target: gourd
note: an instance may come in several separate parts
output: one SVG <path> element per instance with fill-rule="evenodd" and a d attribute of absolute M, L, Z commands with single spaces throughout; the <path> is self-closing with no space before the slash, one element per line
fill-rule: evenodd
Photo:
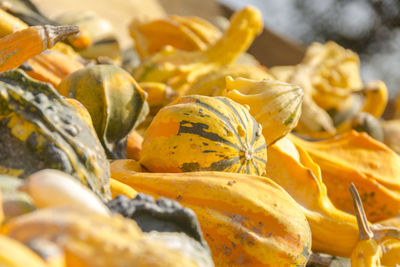
<path fill-rule="evenodd" d="M 369 113 L 375 117 L 380 118 L 384 111 L 387 105 L 388 101 L 388 90 L 384 81 L 374 81 L 370 82 L 365 86 L 364 90 L 365 98 L 365 102 L 363 106 L 361 111 Z"/>
<path fill-rule="evenodd" d="M 324 44 L 314 43 L 309 46 L 301 63 L 295 66 L 288 66 L 271 68 L 271 73 L 275 75 L 277 79 L 282 81 L 300 86 L 304 91 L 304 98 L 301 117 L 298 125 L 296 131 L 301 134 L 307 136 L 316 132 L 328 133 L 331 137 L 336 132 L 332 119 L 326 111 L 333 110 L 340 112 L 349 108 L 352 104 L 351 94 L 360 91 L 363 86 L 360 74 L 360 63 L 358 55 L 350 50 L 344 48 L 331 41 Z"/>
<path fill-rule="evenodd" d="M 321 175 L 321 170 L 302 147 L 295 143 L 295 149 L 293 149 L 293 143 L 290 143 L 289 135 L 280 140 L 276 143 L 268 148 L 267 176 L 276 182 L 288 192 L 301 207 L 309 223 L 312 234 L 312 248 L 313 252 L 319 252 L 344 257 L 350 257 L 353 249 L 356 245 L 358 241 L 358 229 L 356 218 L 350 214 L 336 208 L 332 203 L 328 196 L 327 190 Z M 400 230 L 395 228 L 373 227 L 374 238 L 378 243 L 387 238 L 400 237 Z"/>
<path fill-rule="evenodd" d="M 216 69 L 217 68 L 232 63 L 242 52 L 246 51 L 255 37 L 262 29 L 263 24 L 261 14 L 259 10 L 251 6 L 247 6 L 234 14 L 231 19 L 231 23 L 229 29 L 227 29 L 219 40 L 204 51 L 183 51 L 168 47 L 153 55 L 144 60 L 134 73 L 135 79 L 139 82 L 160 82 L 166 84 L 181 94 L 185 94 L 188 89 L 193 85 L 198 77 Z"/>
<path fill-rule="evenodd" d="M 29 26 L 22 21 L 16 17 L 8 13 L 2 9 L 0 9 L 0 37 L 3 37 L 16 31 L 28 28 Z"/>
<path fill-rule="evenodd" d="M 156 240 L 160 240 L 172 248 L 177 248 L 186 256 L 193 259 L 200 266 L 214 266 L 208 245 L 204 239 L 199 223 L 195 214 L 192 210 L 182 207 L 178 202 L 171 199 L 164 198 L 160 198 L 155 201 L 151 196 L 140 193 L 135 198 L 131 199 L 124 196 L 120 196 L 108 202 L 107 205 L 111 211 L 122 215 L 127 218 L 133 219 L 144 232 L 150 233 L 150 237 Z"/>
<path fill-rule="evenodd" d="M 79 28 L 75 26 L 55 26 L 46 25 L 42 26 L 35 26 L 24 29 L 8 35 L 0 39 L 0 45 L 1 49 L 0 54 L 0 73 L 17 67 L 22 64 L 27 60 L 32 57 L 39 54 L 45 50 L 54 46 L 59 41 L 78 32 Z"/>
<path fill-rule="evenodd" d="M 271 180 L 267 178 L 242 174 L 219 172 L 163 173 L 141 173 L 130 169 L 128 165 L 113 171 L 111 176 L 143 193 L 151 195 L 156 198 L 163 197 L 175 199 L 184 207 L 192 209 L 196 214 L 207 242 L 210 246 L 215 266 L 258 266 L 269 265 L 274 266 L 295 265 L 300 266 L 305 265 L 310 254 L 311 238 L 308 224 L 299 206 L 284 190 Z"/>
<path fill-rule="evenodd" d="M 382 121 L 381 124 L 382 129 L 384 138 L 383 137 L 383 142 L 394 151 L 398 154 L 400 154 L 400 120 L 398 119 L 394 119 L 392 120 Z"/>
<path fill-rule="evenodd" d="M 155 109 L 156 109 L 157 112 L 159 108 L 167 104 L 168 104 L 178 95 L 176 91 L 173 91 L 170 87 L 163 83 L 151 82 L 141 82 L 143 83 L 139 83 L 140 87 L 148 94 L 147 102 L 148 102 L 150 108 Z"/>
<path fill-rule="evenodd" d="M 110 195 L 108 182 L 109 176 L 109 167 L 103 148 L 92 130 L 83 119 L 78 111 L 64 101 L 60 95 L 48 84 L 34 81 L 19 70 L 4 72 L 0 77 L 0 145 L 2 154 L 7 156 L 0 159 L 0 173 L 24 178 L 37 171 L 46 168 L 58 169 L 70 174 L 92 190 L 102 199 L 108 199 Z"/>
<path fill-rule="evenodd" d="M 1 229 L 1 225 L 4 219 L 3 203 L 2 196 L 1 187 L 0 189 L 0 227 Z"/>
<path fill-rule="evenodd" d="M 382 255 L 382 249 L 380 245 L 373 239 L 374 235 L 371 229 L 368 224 L 367 220 L 360 197 L 354 184 L 351 184 L 350 189 L 351 195 L 352 195 L 355 212 L 357 219 L 360 235 L 359 233 L 360 240 L 357 244 L 352 253 L 351 258 L 351 267 L 362 267 L 367 266 L 376 267 L 381 266 L 380 259 Z"/>
<path fill-rule="evenodd" d="M 173 15 L 163 18 L 150 21 L 145 21 L 138 19 L 134 19 L 129 26 L 130 35 L 135 40 L 135 47 L 141 58 L 145 58 L 161 50 L 164 46 L 169 45 L 180 50 L 191 51 L 204 50 L 218 39 L 221 34 L 219 30 L 207 21 L 197 17 L 186 17 Z"/>
<path fill-rule="evenodd" d="M 7 223 L 4 228 L 4 232 L 10 237 L 24 243 L 38 238 L 42 238 L 52 241 L 63 249 L 65 253 L 66 265 L 75 267 L 86 266 L 122 267 L 127 265 L 127 263 L 134 263 L 137 267 L 154 266 L 158 267 L 165 266 L 169 267 L 178 266 L 187 266 L 191 267 L 198 266 L 192 260 L 185 257 L 178 251 L 168 248 L 162 243 L 152 239 L 142 232 L 135 222 L 117 215 L 109 217 L 89 212 L 85 209 L 81 209 L 69 206 L 70 207 L 56 207 L 38 210 L 34 212 L 15 218 Z"/>
<path fill-rule="evenodd" d="M 97 134 L 109 158 L 126 158 L 126 140 L 129 132 L 139 124 L 148 113 L 148 106 L 146 100 L 146 94 L 135 81 L 130 74 L 117 66 L 109 65 L 94 65 L 88 66 L 69 75 L 62 80 L 57 89 L 60 94 L 66 97 L 75 98 L 84 105 L 90 114 Z"/>
<path fill-rule="evenodd" d="M 400 262 L 400 241 L 395 239 L 388 239 L 381 243 L 380 245 L 382 249 L 382 253 L 381 262 L 382 266 L 392 267 L 396 267 Z"/>
<path fill-rule="evenodd" d="M 132 188 L 112 178 L 110 178 L 110 188 L 113 199 L 120 195 L 122 195 L 126 196 L 130 198 L 135 198 L 137 194 L 137 192 Z"/>
<path fill-rule="evenodd" d="M 49 267 L 40 257 L 27 247 L 15 240 L 9 237 L 0 234 L 0 266 L 11 267 L 24 267 L 28 266 L 33 267 Z"/>
<path fill-rule="evenodd" d="M 69 74 L 80 69 L 84 68 L 84 65 L 78 61 L 60 52 L 56 51 L 48 50 L 34 57 L 29 59 L 27 63 L 30 69 L 25 71 L 29 76 L 35 79 L 45 82 L 51 83 L 56 88 L 61 81 L 61 80 Z"/>
<path fill-rule="evenodd" d="M 46 169 L 34 173 L 27 177 L 19 188 L 19 190 L 27 193 L 32 199 L 37 208 L 42 208 L 66 205 L 74 205 L 105 216 L 109 216 L 109 210 L 104 205 L 102 201 L 98 198 L 88 189 L 84 187 L 71 176 L 61 171 L 50 169 Z"/>
<path fill-rule="evenodd" d="M 66 265 L 65 258 L 65 254 L 63 250 L 57 245 L 53 242 L 50 241 L 43 238 L 38 238 L 30 240 L 24 244 L 41 257 L 49 267 L 69 267 L 67 266 Z"/>
<path fill-rule="evenodd" d="M 2 195 L 1 198 L 0 210 L 4 211 L 3 212 L 3 222 L 7 222 L 10 219 L 17 216 L 34 211 L 36 208 L 33 203 L 31 198 L 27 194 L 23 192 L 18 190 L 18 187 L 22 185 L 23 181 L 14 177 L 2 175 L 0 177 L 0 190 Z"/>
<path fill-rule="evenodd" d="M 133 170 L 137 172 L 148 172 L 138 161 L 130 159 L 120 159 L 122 160 L 117 160 L 113 161 L 110 165 L 110 170 L 111 172 L 115 171 L 119 171 L 127 168 L 131 170 Z"/>
<path fill-rule="evenodd" d="M 263 80 L 259 81 L 240 78 L 232 79 L 229 75 L 226 79 L 226 88 L 223 95 L 243 105 L 248 105 L 250 108 L 249 112 L 262 126 L 263 132 L 267 145 L 272 144 L 290 132 L 296 126 L 301 114 L 301 108 L 303 97 L 303 93 L 301 88 L 297 86 L 273 80 Z"/>
<path fill-rule="evenodd" d="M 126 154 L 127 158 L 137 160 L 137 161 L 140 160 L 140 155 L 142 148 L 143 137 L 137 132 L 137 131 L 133 130 L 129 133 L 127 140 Z"/>
<path fill-rule="evenodd" d="M 195 95 L 193 94 L 212 96 L 222 96 L 224 91 L 226 87 L 226 77 L 231 76 L 232 78 L 236 78 L 240 77 L 254 80 L 271 79 L 274 77 L 269 74 L 266 68 L 262 66 L 258 66 L 241 64 L 235 62 L 231 64 L 219 67 L 196 78 L 188 89 L 185 93 L 187 95 Z"/>
<path fill-rule="evenodd" d="M 265 164 L 267 159 L 265 142 L 260 125 L 256 121 L 243 106 L 225 97 L 211 97 L 195 95 L 181 97 L 169 105 L 161 109 L 154 118 L 147 130 L 143 141 L 140 162 L 143 166 L 152 172 L 181 172 L 204 171 L 221 171 L 243 173 L 258 175 L 265 173 Z"/>
<path fill-rule="evenodd" d="M 335 206 L 344 211 L 351 212 L 351 197 L 344 193 L 346 188 L 353 182 L 357 187 L 363 201 L 366 214 L 371 222 L 375 222 L 389 218 L 394 216 L 400 212 L 400 165 L 400 158 L 397 154 L 382 143 L 377 141 L 364 133 L 359 133 L 355 131 L 351 131 L 338 137 L 316 142 L 309 142 L 290 134 L 290 139 L 298 146 L 305 150 L 315 162 L 320 166 L 322 174 L 322 179 L 327 188 L 328 195 Z"/>
<path fill-rule="evenodd" d="M 115 35 L 115 31 L 110 23 L 106 20 L 102 18 L 92 11 L 79 11 L 77 12 L 70 12 L 62 14 L 56 18 L 57 23 L 75 25 L 84 30 L 84 33 L 91 42 L 86 46 L 81 47 L 81 49 L 77 49 L 80 55 L 86 58 L 94 59 L 100 56 L 106 56 L 117 61 L 121 55 L 119 43 Z"/>

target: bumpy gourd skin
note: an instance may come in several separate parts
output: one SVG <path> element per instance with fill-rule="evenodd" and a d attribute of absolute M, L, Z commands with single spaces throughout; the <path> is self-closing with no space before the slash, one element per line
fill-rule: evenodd
<path fill-rule="evenodd" d="M 147 95 L 134 80 L 129 73 L 116 66 L 110 65 L 93 65 L 77 71 L 67 76 L 60 84 L 57 89 L 63 96 L 74 98 L 81 102 L 89 112 L 91 116 L 95 130 L 108 156 L 113 159 L 122 158 L 126 158 L 126 140 L 129 133 L 136 126 L 144 119 L 148 112 L 148 105 L 146 101 Z"/>
<path fill-rule="evenodd" d="M 148 128 L 143 142 L 140 163 L 153 172 L 180 172 L 203 171 L 218 171 L 233 172 L 259 175 L 265 173 L 265 164 L 267 159 L 265 139 L 262 135 L 261 127 L 249 113 L 245 107 L 225 97 L 211 97 L 194 95 L 182 97 L 160 110 Z"/>
<path fill-rule="evenodd" d="M 103 199 L 108 199 L 110 195 L 108 180 L 109 176 L 109 165 L 102 147 L 94 132 L 75 109 L 64 101 L 60 95 L 49 85 L 31 79 L 20 70 L 6 72 L 0 75 L 0 149 L 4 156 L 0 158 L 0 173 L 24 178 L 36 171 L 47 168 L 59 169 L 70 174 L 78 179 L 83 184 L 87 186 Z"/>
<path fill-rule="evenodd" d="M 165 197 L 177 200 L 182 206 L 192 209 L 196 214 L 205 237 L 210 247 L 215 265 L 223 267 L 234 266 L 304 266 L 310 254 L 311 235 L 307 221 L 299 206 L 283 189 L 270 179 L 264 177 L 224 172 L 157 173 L 140 173 L 130 168 L 128 164 L 120 164 L 118 168 L 113 168 L 112 177 L 144 193 L 149 194 L 156 198 Z"/>

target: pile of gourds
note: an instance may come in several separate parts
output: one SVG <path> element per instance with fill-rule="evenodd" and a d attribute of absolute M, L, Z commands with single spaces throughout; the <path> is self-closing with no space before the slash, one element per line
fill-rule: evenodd
<path fill-rule="evenodd" d="M 327 266 L 335 261 L 330 255 L 343 257 L 352 266 L 395 266 L 400 263 L 400 155 L 399 121 L 395 117 L 387 122 L 380 118 L 388 103 L 388 93 L 383 81 L 374 81 L 364 85 L 360 77 L 358 55 L 332 42 L 310 45 L 301 64 L 275 67 L 268 70 L 244 53 L 263 28 L 261 13 L 256 8 L 248 6 L 236 12 L 223 32 L 205 20 L 195 17 L 170 16 L 152 21 L 134 19 L 128 28 L 136 46 L 123 54 L 108 22 L 93 13 L 65 14 L 54 21 L 47 18 L 29 1 L 15 0 L 0 10 L 0 266 L 202 266 Z"/>

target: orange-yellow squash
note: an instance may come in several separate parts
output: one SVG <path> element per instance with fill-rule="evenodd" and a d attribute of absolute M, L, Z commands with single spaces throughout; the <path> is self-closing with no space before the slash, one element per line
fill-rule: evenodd
<path fill-rule="evenodd" d="M 140 155 L 142 148 L 143 137 L 135 130 L 132 130 L 129 134 L 127 140 L 126 154 L 127 158 L 137 160 L 137 162 L 140 158 Z"/>
<path fill-rule="evenodd" d="M 43 26 L 35 26 L 24 29 L 8 35 L 0 39 L 0 73 L 17 67 L 22 64 L 27 60 L 32 57 L 39 54 L 45 50 L 54 46 L 59 41 L 71 35 L 76 34 L 79 30 L 79 28 L 75 26 L 54 26 L 47 25 Z"/>
<path fill-rule="evenodd" d="M 21 243 L 9 237 L 0 234 L 0 266 L 5 267 L 27 267 L 25 266 L 34 267 L 48 267 L 48 265 L 36 254 L 30 249 Z"/>
<path fill-rule="evenodd" d="M 349 257 L 358 240 L 358 229 L 355 217 L 340 210 L 336 209 L 327 196 L 326 188 L 321 179 L 320 169 L 310 158 L 307 153 L 296 147 L 285 137 L 272 146 L 268 147 L 267 175 L 281 186 L 301 205 L 302 209 L 308 220 L 312 233 L 312 248 L 314 252 L 321 252 L 333 255 L 340 256 Z"/>
<path fill-rule="evenodd" d="M 179 251 L 167 247 L 162 242 L 153 239 L 141 230 L 133 220 L 126 219 L 119 215 L 105 216 L 71 206 L 42 209 L 10 220 L 5 227 L 5 233 L 12 238 L 24 243 L 37 238 L 41 238 L 52 241 L 63 249 L 65 253 L 66 265 L 76 267 L 121 267 L 128 266 L 147 267 L 151 266 L 158 267 L 173 267 L 184 266 L 193 267 L 197 266 L 194 261 L 185 256 Z M 25 266 L 35 266 L 26 264 Z"/>
<path fill-rule="evenodd" d="M 323 182 L 320 168 L 300 146 L 294 144 L 285 137 L 272 146 L 268 147 L 268 151 L 267 176 L 271 178 L 285 189 L 301 206 L 303 211 L 307 218 L 312 232 L 312 248 L 314 252 L 320 252 L 349 258 L 358 241 L 359 233 L 356 218 L 352 215 L 338 209 L 333 205 L 328 196 L 326 187 Z M 373 227 L 374 238 L 378 243 L 388 237 L 397 239 L 400 235 L 399 229 L 393 228 L 388 229 L 383 227 Z"/>
<path fill-rule="evenodd" d="M 28 63 L 32 70 L 26 70 L 26 73 L 33 78 L 41 81 L 51 83 L 56 88 L 61 81 L 61 80 L 69 74 L 79 69 L 84 68 L 84 65 L 75 59 L 62 53 L 57 51 L 53 51 L 49 50 L 42 53 L 28 60 Z"/>
<path fill-rule="evenodd" d="M 260 126 L 245 107 L 225 97 L 211 97 L 195 95 L 181 97 L 158 112 L 148 128 L 143 141 L 140 163 L 152 172 L 180 172 L 203 171 L 224 171 L 259 175 L 264 173 L 267 158 L 265 140 Z"/>
<path fill-rule="evenodd" d="M 185 17 L 173 15 L 163 18 L 147 22 L 143 22 L 137 19 L 132 21 L 129 27 L 130 34 L 135 41 L 135 47 L 141 57 L 144 58 L 161 50 L 164 46 L 169 45 L 181 50 L 190 51 L 203 50 L 213 43 L 219 38 L 221 34 L 217 28 L 205 20 L 197 17 Z"/>
<path fill-rule="evenodd" d="M 121 164 L 119 169 L 113 169 L 112 177 L 131 186 L 137 190 L 155 197 L 166 197 L 175 199 L 184 206 L 193 209 L 199 220 L 204 236 L 210 247 L 215 265 L 220 267 L 227 266 L 304 266 L 310 254 L 311 236 L 307 221 L 299 206 L 284 190 L 271 180 L 265 177 L 219 172 L 163 173 L 140 173 L 125 167 Z"/>
<path fill-rule="evenodd" d="M 126 196 L 130 198 L 136 198 L 134 197 L 138 194 L 137 193 L 134 189 L 129 186 L 118 181 L 114 179 L 110 178 L 110 187 L 111 193 L 113 198 L 117 197 L 118 195 L 122 195 Z"/>
<path fill-rule="evenodd" d="M 350 195 L 346 192 L 352 181 L 360 193 L 367 216 L 371 222 L 375 222 L 389 218 L 394 216 L 400 212 L 400 156 L 383 144 L 364 133 L 359 133 L 355 131 L 351 131 L 339 137 L 317 142 L 309 142 L 294 136 L 290 134 L 290 139 L 298 146 L 304 149 L 321 169 L 323 182 L 327 187 L 329 197 L 332 201 L 334 205 L 340 209 L 351 213 L 353 209 Z"/>

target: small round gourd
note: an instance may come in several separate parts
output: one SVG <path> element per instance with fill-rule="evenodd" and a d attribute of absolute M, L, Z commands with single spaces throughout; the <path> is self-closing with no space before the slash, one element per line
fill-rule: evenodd
<path fill-rule="evenodd" d="M 90 114 L 97 134 L 105 150 L 108 157 L 113 159 L 126 158 L 126 140 L 131 130 L 137 126 L 144 119 L 148 112 L 148 105 L 146 101 L 147 95 L 140 87 L 128 72 L 116 66 L 110 65 L 92 65 L 72 73 L 63 79 L 57 89 L 63 96 L 76 99 L 83 104 Z"/>
<path fill-rule="evenodd" d="M 245 107 L 225 97 L 211 97 L 196 95 L 180 97 L 169 105 L 161 109 L 154 118 L 145 135 L 142 148 L 140 163 L 152 172 L 180 172 L 203 171 L 222 171 L 260 175 L 264 173 L 267 158 L 265 141 L 260 124 L 253 118 Z"/>

